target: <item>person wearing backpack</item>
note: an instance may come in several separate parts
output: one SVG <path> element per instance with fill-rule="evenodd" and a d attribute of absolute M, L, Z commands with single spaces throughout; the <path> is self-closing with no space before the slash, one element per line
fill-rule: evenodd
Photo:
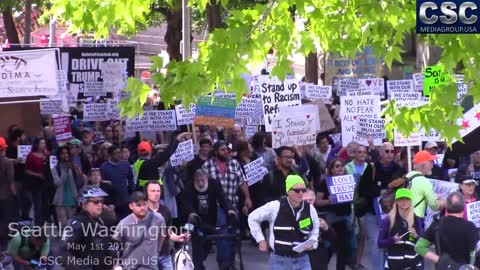
<path fill-rule="evenodd" d="M 430 207 L 434 211 L 436 211 L 444 208 L 445 203 L 444 199 L 437 199 L 431 181 L 426 178 L 425 175 L 431 175 L 433 166 L 433 161 L 437 158 L 424 150 L 416 153 L 413 159 L 414 170 L 405 176 L 408 179 L 412 179 L 410 185 L 410 189 L 413 195 L 413 202 L 415 213 L 418 217 L 424 219 L 426 211 L 426 206 Z"/>
<path fill-rule="evenodd" d="M 387 261 L 385 264 L 385 269 L 396 270 L 403 270 L 408 269 L 410 270 L 423 269 L 421 257 L 414 251 L 414 246 L 419 237 L 423 232 L 422 220 L 419 217 L 415 216 L 412 201 L 412 195 L 411 191 L 405 188 L 400 188 L 395 193 L 395 201 L 393 209 L 389 212 L 388 216 L 382 219 L 378 241 L 378 247 L 385 249 L 387 256 Z"/>
<path fill-rule="evenodd" d="M 416 244 L 415 251 L 426 259 L 436 264 L 436 269 L 442 270 L 445 269 L 459 269 L 462 265 L 474 263 L 475 257 L 475 249 L 476 245 L 479 240 L 478 230 L 472 222 L 463 219 L 464 209 L 464 199 L 462 194 L 458 192 L 454 192 L 448 195 L 446 203 L 446 216 L 442 217 L 439 221 L 433 223 L 426 231 Z M 435 245 L 436 252 L 430 251 L 431 245 Z"/>
<path fill-rule="evenodd" d="M 45 234 L 38 231 L 32 234 L 31 230 L 26 230 L 25 228 L 17 230 L 17 232 L 10 241 L 8 245 L 8 253 L 13 259 L 14 270 L 24 270 L 31 269 L 30 267 L 32 260 L 38 261 L 42 263 L 42 264 L 46 264 L 50 250 L 50 242 Z M 31 225 L 24 225 L 27 226 Z"/>

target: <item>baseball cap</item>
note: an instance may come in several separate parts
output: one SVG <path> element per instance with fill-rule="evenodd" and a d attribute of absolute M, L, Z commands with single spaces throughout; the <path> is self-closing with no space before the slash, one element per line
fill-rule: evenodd
<path fill-rule="evenodd" d="M 423 163 L 428 161 L 432 161 L 436 159 L 436 157 L 435 156 L 430 154 L 428 151 L 422 150 L 415 154 L 414 159 L 413 157 L 413 162 L 415 165 Z"/>
<path fill-rule="evenodd" d="M 106 138 L 102 133 L 98 132 L 96 133 L 95 134 L 93 140 L 93 144 L 95 145 L 103 143 L 106 141 Z"/>
<path fill-rule="evenodd" d="M 305 186 L 305 182 L 304 181 L 300 176 L 296 175 L 288 175 L 286 179 L 286 192 L 290 191 L 294 185 L 299 184 L 303 184 L 301 185 Z"/>
<path fill-rule="evenodd" d="M 81 145 L 82 142 L 78 139 L 73 139 L 69 141 L 68 144 L 70 145 L 74 145 L 78 146 Z"/>
<path fill-rule="evenodd" d="M 428 141 L 425 145 L 425 149 L 436 148 L 434 147 L 438 148 L 438 144 L 436 142 L 432 141 Z"/>
<path fill-rule="evenodd" d="M 462 184 L 472 184 L 472 183 L 476 185 L 478 185 L 478 182 L 476 180 L 472 179 L 466 179 L 462 181 Z"/>
<path fill-rule="evenodd" d="M 152 148 L 149 142 L 145 141 L 143 141 L 138 144 L 138 152 L 141 154 L 145 153 L 149 153 L 152 152 Z"/>
<path fill-rule="evenodd" d="M 0 150 L 3 150 L 7 148 L 8 146 L 4 137 L 0 137 Z"/>
<path fill-rule="evenodd" d="M 401 188 L 397 190 L 395 194 L 395 199 L 397 200 L 403 198 L 407 198 L 411 200 L 412 200 L 413 196 L 412 197 L 412 193 L 409 189 L 403 188 Z"/>

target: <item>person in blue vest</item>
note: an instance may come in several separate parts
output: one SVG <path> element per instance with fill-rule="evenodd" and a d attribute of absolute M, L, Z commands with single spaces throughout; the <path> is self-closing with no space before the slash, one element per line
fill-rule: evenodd
<path fill-rule="evenodd" d="M 286 187 L 287 197 L 283 197 L 278 200 L 272 201 L 253 211 L 248 218 L 248 222 L 250 229 L 252 235 L 259 245 L 259 250 L 266 253 L 269 249 L 269 245 L 272 250 L 269 259 L 269 270 L 308 270 L 312 269 L 309 261 L 308 250 L 316 249 L 318 245 L 319 229 L 319 222 L 317 212 L 313 206 L 303 201 L 303 195 L 307 190 L 304 180 L 300 176 L 294 175 L 289 175 L 286 179 Z M 269 238 L 268 245 L 262 232 L 261 223 L 268 220 L 271 234 Z M 306 241 L 304 249 L 295 251 L 295 247 Z"/>

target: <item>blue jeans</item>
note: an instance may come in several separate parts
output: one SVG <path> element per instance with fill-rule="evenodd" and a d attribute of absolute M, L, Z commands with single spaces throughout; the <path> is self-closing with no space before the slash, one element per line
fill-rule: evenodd
<path fill-rule="evenodd" d="M 379 223 L 376 215 L 368 213 L 359 219 L 360 225 L 360 233 L 364 236 L 365 240 L 364 247 L 364 258 L 361 263 L 363 267 L 367 269 L 376 270 L 384 270 L 384 253 L 383 249 L 378 248 Z"/>
<path fill-rule="evenodd" d="M 158 269 L 161 270 L 173 270 L 173 267 L 172 258 L 169 254 L 168 256 L 160 256 L 158 259 Z"/>
<path fill-rule="evenodd" d="M 216 259 L 221 269 L 225 267 L 234 263 L 234 249 L 233 247 L 234 243 L 230 238 L 225 240 L 217 240 L 216 243 L 217 254 Z M 222 226 L 227 224 L 227 212 L 223 209 L 219 208 L 217 212 L 217 226 Z M 222 229 L 224 230 L 217 231 L 216 234 L 228 234 L 228 229 Z"/>
<path fill-rule="evenodd" d="M 296 258 L 286 257 L 280 256 L 273 253 L 271 253 L 269 257 L 269 270 L 311 270 L 310 262 L 309 259 L 308 255 L 305 255 L 301 257 Z"/>

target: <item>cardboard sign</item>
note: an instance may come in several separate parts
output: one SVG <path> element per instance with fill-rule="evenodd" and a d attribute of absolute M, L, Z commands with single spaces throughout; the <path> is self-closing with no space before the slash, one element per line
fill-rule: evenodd
<path fill-rule="evenodd" d="M 331 104 L 332 92 L 332 86 L 325 86 L 310 84 L 306 84 L 305 87 L 305 96 L 307 99 L 314 100 L 322 100 L 326 103 Z"/>
<path fill-rule="evenodd" d="M 265 128 L 267 132 L 272 131 L 273 120 L 280 112 L 280 107 L 293 106 L 301 105 L 301 98 L 300 89 L 298 81 L 294 80 L 285 80 L 285 84 L 276 78 L 274 78 L 263 82 L 261 85 L 262 105 L 265 122 Z"/>
<path fill-rule="evenodd" d="M 418 92 L 423 92 L 424 86 L 424 74 L 422 73 L 415 73 L 413 74 L 412 74 L 414 85 L 414 90 Z"/>
<path fill-rule="evenodd" d="M 182 164 L 182 163 L 190 161 L 194 159 L 194 147 L 193 142 L 190 138 L 190 140 L 183 142 L 179 143 L 176 150 L 172 156 L 170 157 L 170 161 L 172 166 L 177 166 Z"/>
<path fill-rule="evenodd" d="M 318 100 L 313 103 L 318 105 L 318 110 L 319 114 L 320 126 L 319 132 L 327 131 L 335 128 L 335 124 L 327 107 L 322 100 Z"/>
<path fill-rule="evenodd" d="M 87 122 L 90 121 L 106 121 L 110 119 L 108 114 L 107 107 L 107 103 L 93 103 L 85 104 L 84 102 L 83 107 L 83 120 Z"/>
<path fill-rule="evenodd" d="M 359 143 L 364 145 L 368 145 L 368 139 L 356 136 L 358 135 L 356 130 L 357 124 L 357 118 L 363 116 L 373 118 L 380 118 L 380 96 L 377 95 L 373 96 L 345 97 L 340 97 L 340 113 L 342 128 L 342 146 L 347 146 L 349 142 L 355 141 Z M 382 139 L 374 139 L 374 145 L 382 145 Z"/>
<path fill-rule="evenodd" d="M 469 203 L 466 205 L 467 215 L 467 219 L 473 223 L 474 223 L 477 228 L 480 228 L 480 201 L 476 201 L 478 202 Z"/>
<path fill-rule="evenodd" d="M 384 78 L 375 78 L 373 79 L 360 79 L 358 80 L 359 84 L 359 90 L 362 92 L 370 92 L 374 94 L 372 95 L 379 95 L 383 98 L 385 98 Z"/>
<path fill-rule="evenodd" d="M 391 98 L 392 92 L 395 93 L 403 93 L 414 92 L 414 85 L 413 80 L 390 80 L 388 81 L 387 82 L 387 90 L 390 98 Z"/>
<path fill-rule="evenodd" d="M 71 130 L 70 117 L 68 116 L 57 116 L 52 119 L 53 122 L 53 126 L 57 142 L 62 142 L 67 141 L 73 138 Z"/>
<path fill-rule="evenodd" d="M 47 115 L 60 114 L 64 113 L 62 109 L 62 100 L 40 99 L 40 111 L 41 115 Z"/>
<path fill-rule="evenodd" d="M 431 92 L 431 90 L 435 87 L 446 84 L 447 82 L 446 77 L 447 73 L 445 72 L 444 71 L 444 67 L 440 65 L 435 65 L 437 66 L 427 66 L 424 72 L 424 84 L 423 95 L 426 96 L 430 96 Z"/>
<path fill-rule="evenodd" d="M 356 128 L 357 136 L 363 138 L 367 138 L 371 137 L 374 139 L 381 139 L 381 140 L 386 137 L 385 126 L 385 121 L 384 119 L 372 118 L 362 116 L 357 118 L 358 119 Z"/>
<path fill-rule="evenodd" d="M 418 133 L 411 133 L 409 137 L 406 137 L 404 136 L 396 130 L 394 132 L 394 143 L 395 147 L 413 146 L 417 146 L 421 145 L 421 134 L 417 132 Z"/>
<path fill-rule="evenodd" d="M 205 96 L 200 98 L 197 104 L 195 118 L 194 123 L 197 125 L 207 125 L 227 127 L 233 127 L 235 123 L 235 115 L 236 103 L 234 99 L 218 98 L 218 97 L 213 99 L 209 96 Z"/>
<path fill-rule="evenodd" d="M 31 151 L 32 146 L 30 145 L 18 145 L 17 150 L 17 158 L 21 159 L 26 160 L 27 156 Z"/>
<path fill-rule="evenodd" d="M 31 96 L 53 96 L 58 94 L 58 80 L 57 75 L 58 71 L 57 60 L 58 56 L 57 49 L 44 49 L 40 50 L 32 50 L 8 51 L 0 52 L 0 98 L 22 97 Z"/>
<path fill-rule="evenodd" d="M 348 93 L 354 92 L 358 90 L 359 86 L 358 80 L 350 78 L 340 78 L 338 79 L 337 96 L 347 96 L 347 92 Z"/>
<path fill-rule="evenodd" d="M 253 125 L 247 125 L 245 129 L 246 137 L 249 139 L 253 137 L 257 132 L 257 126 Z"/>
<path fill-rule="evenodd" d="M 248 118 L 253 118 L 257 117 L 256 113 L 259 111 L 258 109 L 260 106 L 260 113 L 261 111 L 262 103 L 261 99 L 253 98 L 243 97 L 241 102 L 237 106 L 235 112 L 235 118 L 241 118 L 239 119 Z"/>
<path fill-rule="evenodd" d="M 244 168 L 246 175 L 247 182 L 248 186 L 250 186 L 254 184 L 263 179 L 263 178 L 267 173 L 268 175 L 268 171 L 264 166 L 264 162 L 263 157 L 261 157 L 245 165 Z"/>
<path fill-rule="evenodd" d="M 355 179 L 353 175 L 341 175 L 343 176 L 328 177 L 326 178 L 329 194 L 333 199 L 333 204 L 348 203 L 352 202 L 356 183 Z"/>
<path fill-rule="evenodd" d="M 178 125 L 186 125 L 193 124 L 195 116 L 196 109 L 196 105 L 194 104 L 190 104 L 190 109 L 186 110 L 185 106 L 184 106 L 180 104 L 175 106 L 175 110 L 176 114 L 177 122 Z"/>
<path fill-rule="evenodd" d="M 307 114 L 302 117 L 298 117 L 297 115 L 293 115 L 293 116 L 281 114 L 273 119 L 272 128 L 272 140 L 273 148 L 277 148 L 281 146 L 306 145 L 315 144 L 316 134 L 316 124 L 314 123 L 313 114 Z"/>
<path fill-rule="evenodd" d="M 127 79 L 127 61 L 108 61 L 101 64 L 101 72 L 103 80 L 102 87 L 103 91 L 108 92 L 117 92 L 122 90 L 125 88 Z"/>

